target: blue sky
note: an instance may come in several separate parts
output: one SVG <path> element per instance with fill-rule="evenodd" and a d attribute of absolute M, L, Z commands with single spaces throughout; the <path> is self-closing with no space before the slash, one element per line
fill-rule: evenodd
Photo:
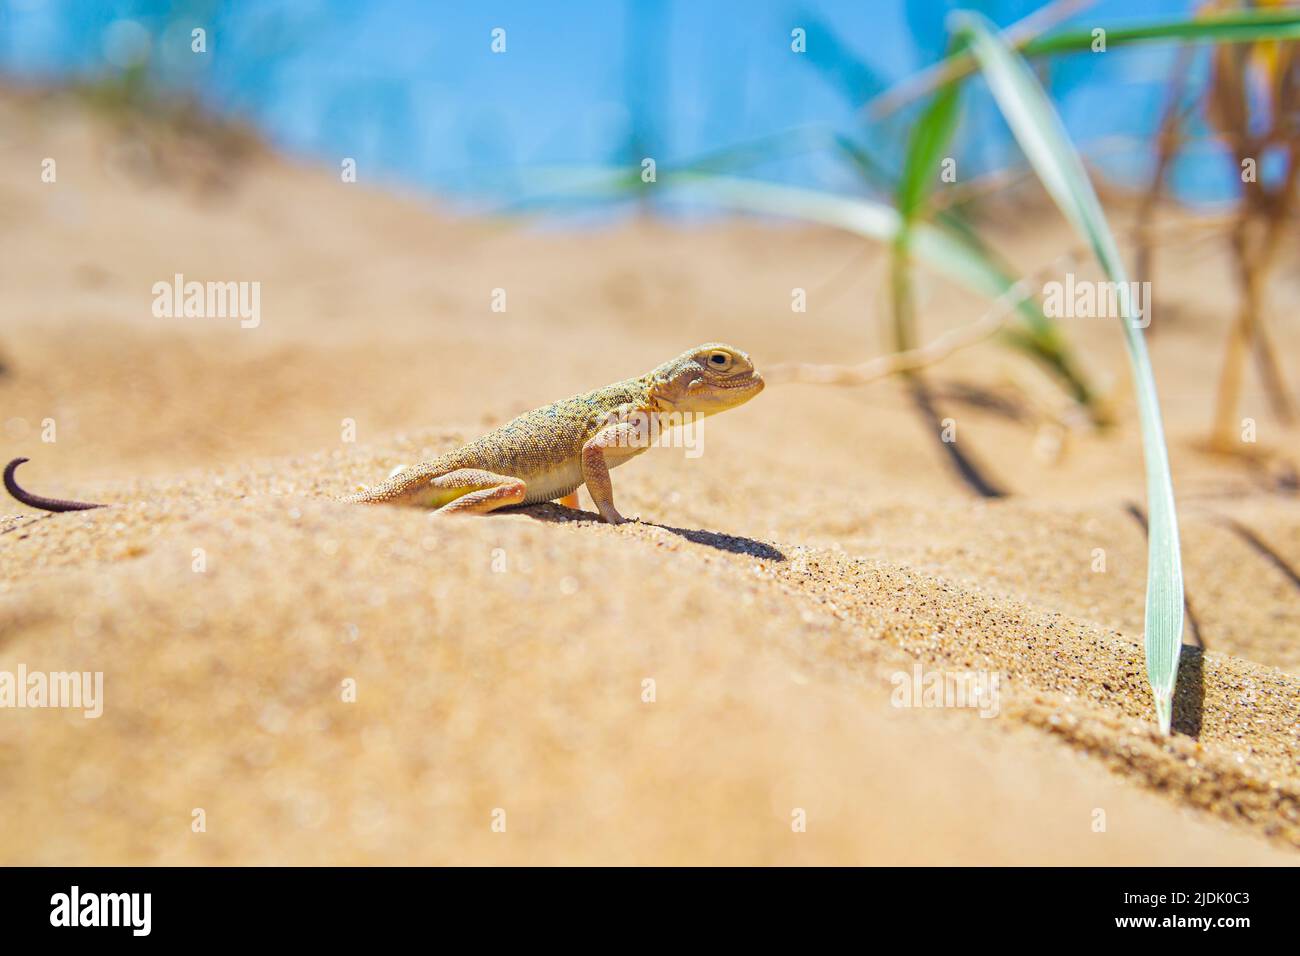
<path fill-rule="evenodd" d="M 571 2 L 436 0 L 276 0 L 232 2 L 120 0 L 0 0 L 0 71 L 27 79 L 112 73 L 115 43 L 145 35 L 153 74 L 160 83 L 194 90 L 214 109 L 248 118 L 282 149 L 328 162 L 355 156 L 363 176 L 455 195 L 509 196 L 522 170 L 542 165 L 609 163 L 649 154 L 663 164 L 812 123 L 855 132 L 863 129 L 852 107 L 878 83 L 890 84 L 940 57 L 945 40 L 944 15 L 959 3 L 942 0 L 807 0 L 763 3 L 756 0 L 575 0 Z M 1151 138 L 1174 50 L 1169 46 L 1078 55 L 1053 61 L 1050 87 L 1076 140 L 1092 150 L 1112 137 Z M 1012 163 L 1017 154 L 985 93 L 969 96 L 957 155 L 965 173 Z M 841 161 L 825 151 L 757 166 L 754 174 L 821 187 L 853 190 L 858 184 Z M 1191 153 L 1175 173 L 1186 198 L 1217 200 L 1233 195 L 1228 162 L 1211 147 Z M 1186 13 L 1191 5 L 1181 0 L 1102 0 L 1071 21 L 1080 25 L 1113 24 Z M 1131 143 L 1098 153 L 1097 159 L 1116 177 L 1137 181 L 1149 162 L 1149 148 Z M 1040 0 L 973 1 L 1002 26 L 1041 6 Z M 887 162 L 899 156 L 905 116 L 896 128 L 864 133 Z M 197 24 L 208 31 L 208 54 L 191 54 L 189 29 Z M 809 54 L 791 52 L 790 30 L 800 26 L 808 30 Z M 492 29 L 506 30 L 506 53 L 492 53 Z"/>

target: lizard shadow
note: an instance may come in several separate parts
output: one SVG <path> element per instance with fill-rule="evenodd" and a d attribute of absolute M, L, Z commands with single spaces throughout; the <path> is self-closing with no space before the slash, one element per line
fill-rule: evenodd
<path fill-rule="evenodd" d="M 685 529 L 647 521 L 639 521 L 641 526 L 658 528 L 677 535 L 691 542 L 711 547 L 721 551 L 773 561 L 786 561 L 784 553 L 769 544 L 745 537 L 698 529 Z M 517 513 L 525 514 L 542 521 L 557 523 L 577 520 L 590 521 L 600 521 L 599 517 L 591 513 L 551 503 L 517 509 Z"/>
<path fill-rule="evenodd" d="M 778 549 L 768 544 L 744 537 L 699 529 L 684 529 L 651 522 L 639 522 L 644 525 L 668 531 L 694 543 L 705 545 L 727 552 L 775 561 L 786 561 L 785 555 Z"/>

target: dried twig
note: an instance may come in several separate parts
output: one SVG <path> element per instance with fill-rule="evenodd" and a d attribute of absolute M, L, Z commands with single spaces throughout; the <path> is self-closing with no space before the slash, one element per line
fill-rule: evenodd
<path fill-rule="evenodd" d="M 771 383 L 791 383 L 849 385 L 863 385 L 897 374 L 916 371 L 937 364 L 958 351 L 985 340 L 1000 331 L 1018 306 L 1036 294 L 1039 284 L 1067 263 L 1077 261 L 1079 250 L 1070 250 L 1037 272 L 1022 278 L 1000 295 L 982 317 L 974 323 L 945 333 L 927 345 L 887 355 L 853 366 L 800 363 L 781 363 L 773 366 L 764 374 Z"/>
<path fill-rule="evenodd" d="M 1191 44 L 1183 44 L 1179 49 L 1175 62 L 1167 100 L 1157 136 L 1156 161 L 1149 184 L 1139 204 L 1135 220 L 1134 237 L 1136 248 L 1134 278 L 1138 281 L 1151 281 L 1152 242 L 1151 231 L 1156 208 L 1163 195 L 1168 170 L 1182 143 L 1181 133 L 1189 108 L 1183 104 L 1188 74 L 1196 51 Z M 1153 302 L 1147 305 L 1154 312 Z"/>
<path fill-rule="evenodd" d="M 879 120 L 906 104 L 974 71 L 975 67 L 973 58 L 969 56 L 959 56 L 946 59 L 925 69 L 885 91 L 867 102 L 862 109 L 873 120 Z M 1025 17 L 1005 30 L 1002 35 L 1012 47 L 1017 49 L 1072 16 L 1092 6 L 1095 0 L 1055 0 Z"/>
<path fill-rule="evenodd" d="M 1272 191 L 1260 180 L 1245 184 L 1231 241 L 1241 295 L 1240 308 L 1229 332 L 1219 384 L 1210 446 L 1229 453 L 1241 447 L 1235 438 L 1246 356 L 1253 352 L 1273 413 L 1286 424 L 1294 419 L 1292 403 L 1264 323 L 1267 282 L 1285 226 L 1290 221 L 1295 191 L 1300 174 L 1300 140 L 1292 118 L 1299 100 L 1297 85 L 1300 60 L 1296 43 L 1281 43 L 1267 56 L 1262 45 L 1216 50 L 1209 108 L 1210 121 L 1231 147 L 1238 170 L 1248 161 L 1257 164 L 1270 146 L 1280 144 L 1287 146 L 1286 171 L 1281 183 Z M 1253 57 L 1269 62 L 1271 86 L 1271 128 L 1262 133 L 1255 133 L 1251 118 L 1248 71 Z"/>

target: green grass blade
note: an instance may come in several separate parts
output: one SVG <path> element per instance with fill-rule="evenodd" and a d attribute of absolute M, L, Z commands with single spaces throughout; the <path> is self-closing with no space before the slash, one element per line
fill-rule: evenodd
<path fill-rule="evenodd" d="M 848 136 L 836 135 L 833 144 L 840 154 L 844 156 L 867 185 L 882 193 L 897 193 L 900 174 L 891 173 L 864 145 Z M 950 230 L 960 233 L 971 244 L 987 251 L 986 247 L 964 215 L 948 210 L 940 210 L 932 214 L 932 219 Z M 693 171 L 699 171 L 698 165 L 690 167 Z"/>
<path fill-rule="evenodd" d="M 1235 43 L 1300 38 L 1300 12 L 1294 9 L 1282 10 L 1253 9 L 1173 21 L 1104 28 L 1107 48 L 1138 43 L 1175 41 L 1194 42 Z M 1029 41 L 1021 50 L 1025 56 L 1036 56 L 1085 51 L 1090 50 L 1094 41 L 1093 28 L 1063 31 Z"/>
<path fill-rule="evenodd" d="M 882 193 L 892 191 L 895 187 L 897 176 L 892 174 L 864 145 L 843 134 L 835 136 L 834 145 L 840 154 L 845 157 L 859 174 L 865 183 Z"/>
<path fill-rule="evenodd" d="M 1017 279 L 991 253 L 954 231 L 918 221 L 910 229 L 909 250 L 913 256 L 934 271 L 989 299 L 1012 298 L 1025 326 L 1008 337 L 1011 343 L 1044 364 L 1061 382 L 1075 400 L 1088 409 L 1100 424 L 1104 414 L 1096 405 L 1095 393 L 1079 368 L 1053 321 L 1046 316 L 1035 298 L 1014 294 Z M 747 179 L 678 172 L 669 181 L 679 187 L 695 187 L 707 201 L 749 212 L 817 223 L 839 229 L 891 246 L 897 241 L 904 224 L 897 210 L 883 203 Z"/>
<path fill-rule="evenodd" d="M 1053 320 L 1045 315 L 1038 300 L 1013 291 L 1017 284 L 1011 270 L 990 251 L 958 230 L 918 222 L 911 231 L 910 252 L 934 271 L 990 299 L 1011 298 L 1024 326 L 1006 331 L 1006 341 L 1041 363 L 1099 425 L 1106 424 L 1105 412 Z M 705 202 L 742 211 L 822 224 L 888 245 L 895 244 L 904 223 L 894 207 L 875 201 L 684 168 L 661 170 L 659 187 L 676 192 L 689 191 Z M 501 212 L 517 214 L 523 209 L 570 200 L 628 199 L 646 188 L 636 167 L 536 167 L 528 174 L 535 191 L 527 198 L 514 201 Z"/>
<path fill-rule="evenodd" d="M 959 118 L 960 88 L 955 82 L 940 88 L 910 131 L 902 172 L 896 188 L 896 204 L 901 220 L 901 227 L 891 248 L 891 290 L 895 349 L 901 352 L 915 348 L 915 328 L 911 242 L 913 225 L 926 217 L 929 209 L 929 199 L 939 168 L 942 155 L 950 143 Z"/>
<path fill-rule="evenodd" d="M 1142 331 L 1137 324 L 1126 273 L 1114 239 L 1080 157 L 1071 144 L 1061 120 L 1025 60 L 1008 47 L 984 17 L 963 12 L 952 19 L 958 33 L 965 37 L 1011 130 L 1050 195 L 1080 235 L 1088 241 L 1109 280 L 1116 283 L 1136 391 L 1145 459 L 1148 501 L 1149 540 L 1145 635 L 1147 673 L 1154 693 L 1159 724 L 1164 734 L 1170 731 L 1172 700 L 1181 648 L 1184 602 L 1178 529 L 1171 476 L 1155 382 Z"/>
<path fill-rule="evenodd" d="M 896 209 L 884 203 L 756 180 L 683 169 L 660 171 L 663 186 L 698 193 L 700 198 L 715 204 L 759 214 L 823 224 L 886 244 L 895 242 L 903 222 Z M 963 239 L 927 224 L 917 224 L 915 241 L 919 256 L 940 273 L 981 294 L 996 297 L 1006 293 L 1016 281 L 991 263 L 981 250 L 969 246 Z M 605 167 L 535 168 L 529 175 L 539 192 L 526 202 L 535 203 L 567 195 L 579 198 L 619 198 L 642 186 L 637 169 Z M 1033 306 L 1020 309 L 1029 321 L 1041 322 L 1043 313 Z"/>
<path fill-rule="evenodd" d="M 1027 40 L 1019 48 L 1024 56 L 1033 57 L 1091 51 L 1094 41 L 1094 29 L 1104 29 L 1107 50 L 1126 45 L 1163 42 L 1210 43 L 1241 43 L 1269 40 L 1300 39 L 1300 10 L 1253 8 L 1195 17 L 1128 25 L 1115 25 L 1066 30 Z M 915 77 L 903 81 L 907 92 L 888 90 L 865 107 L 877 120 L 945 83 L 964 78 L 977 68 L 969 51 L 963 51 L 926 70 L 925 82 L 917 83 Z"/>
<path fill-rule="evenodd" d="M 897 205 L 905 220 L 910 222 L 923 213 L 935 181 L 939 174 L 939 165 L 955 131 L 959 117 L 960 97 L 960 86 L 954 82 L 940 88 L 931 100 L 923 114 L 912 128 L 908 143 L 906 158 L 897 191 Z"/>
<path fill-rule="evenodd" d="M 747 179 L 678 172 L 673 178 L 675 185 L 699 188 L 704 198 L 723 205 L 756 213 L 823 224 L 887 244 L 896 242 L 904 221 L 896 209 L 879 202 Z M 1006 294 L 1016 281 L 991 263 L 982 252 L 969 246 L 960 238 L 928 224 L 919 223 L 914 226 L 913 246 L 918 256 L 936 271 L 974 291 L 993 298 Z M 1021 311 L 1037 321 L 1044 317 L 1032 303 Z"/>

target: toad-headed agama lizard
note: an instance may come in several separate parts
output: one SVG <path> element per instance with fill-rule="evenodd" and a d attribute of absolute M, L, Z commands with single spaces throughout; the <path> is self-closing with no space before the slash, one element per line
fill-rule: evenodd
<path fill-rule="evenodd" d="M 550 404 L 524 414 L 460 448 L 401 471 L 376 486 L 342 499 L 346 502 L 400 504 L 436 509 L 439 514 L 485 514 L 503 507 L 556 500 L 575 508 L 577 488 L 584 484 L 605 521 L 618 525 L 625 520 L 615 508 L 609 471 L 648 449 L 647 426 L 680 424 L 690 416 L 714 414 L 743 404 L 763 390 L 764 382 L 746 353 L 724 344 L 712 343 L 690 350 L 643 375 Z M 10 461 L 3 476 L 5 486 L 17 501 L 35 508 L 57 512 L 91 509 L 102 505 L 42 497 L 17 486 L 14 473 L 25 457 Z"/>

